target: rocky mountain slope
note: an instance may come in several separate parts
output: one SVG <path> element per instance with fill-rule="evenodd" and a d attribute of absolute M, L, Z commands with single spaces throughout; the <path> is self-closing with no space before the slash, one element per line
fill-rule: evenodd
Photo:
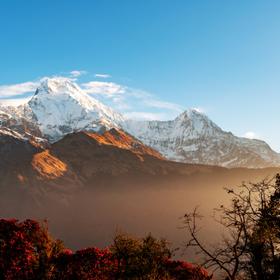
<path fill-rule="evenodd" d="M 168 182 L 175 185 L 178 180 L 189 186 L 209 182 L 219 177 L 220 181 L 224 177 L 233 176 L 232 180 L 239 180 L 239 176 L 246 178 L 250 175 L 253 179 L 255 175 L 268 174 L 273 175 L 278 169 L 247 169 L 226 169 L 222 167 L 180 163 L 166 160 L 159 153 L 123 131 L 114 128 L 101 133 L 91 132 L 77 132 L 69 134 L 60 140 L 47 146 L 39 145 L 11 130 L 1 128 L 0 133 L 0 193 L 6 204 L 16 196 L 18 200 L 22 194 L 27 199 L 20 202 L 33 204 L 37 201 L 40 206 L 42 201 L 47 201 L 51 199 L 60 200 L 66 195 L 73 195 L 88 188 L 93 189 L 104 185 L 108 188 L 115 187 L 121 183 L 120 187 L 136 185 L 150 182 L 151 186 L 156 182 L 164 185 Z"/>
<path fill-rule="evenodd" d="M 38 190 L 42 187 L 56 186 L 58 190 L 63 186 L 67 186 L 67 191 L 71 190 L 71 186 L 77 188 L 82 185 L 86 185 L 89 180 L 96 176 L 113 176 L 119 174 L 124 174 L 128 175 L 138 173 L 154 174 L 154 170 L 153 163 L 159 166 L 165 162 L 165 159 L 156 151 L 151 148 L 146 146 L 136 139 L 122 131 L 115 129 L 111 129 L 100 134 L 92 132 L 78 132 L 66 135 L 64 138 L 46 147 L 44 145 L 40 146 L 17 133 L 7 129 L 0 129 L 0 170 L 1 180 L 0 184 L 3 188 L 18 187 L 29 189 L 35 188 Z"/>
<path fill-rule="evenodd" d="M 52 143 L 71 133 L 80 131 L 97 132 L 101 133 L 112 128 L 122 129 L 140 140 L 145 144 L 156 150 L 168 159 L 180 162 L 215 165 L 227 167 L 246 167 L 259 168 L 273 166 L 280 166 L 280 155 L 275 152 L 263 141 L 236 137 L 231 132 L 225 132 L 204 115 L 195 110 L 190 110 L 183 113 L 174 120 L 168 121 L 139 121 L 127 120 L 121 115 L 88 95 L 75 83 L 69 79 L 60 77 L 43 79 L 31 100 L 26 104 L 17 107 L 7 106 L 0 106 L 0 127 L 13 130 L 33 142 L 43 143 L 47 146 L 47 142 Z"/>
<path fill-rule="evenodd" d="M 29 107 L 25 105 L 21 105 L 17 107 L 13 106 L 0 106 L 0 128 L 6 130 L 11 130 L 16 133 L 17 133 L 23 137 L 36 141 L 41 142 L 46 142 L 46 139 L 44 139 L 41 131 L 33 114 L 33 113 Z"/>

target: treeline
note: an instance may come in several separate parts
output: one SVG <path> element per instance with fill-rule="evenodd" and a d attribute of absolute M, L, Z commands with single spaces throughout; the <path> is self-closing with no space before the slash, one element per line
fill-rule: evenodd
<path fill-rule="evenodd" d="M 151 279 L 172 279 L 187 280 L 210 279 L 205 270 L 184 261 L 172 260 L 172 254 L 168 244 L 165 240 L 159 240 L 150 235 L 143 238 L 137 238 L 129 236 L 125 234 L 118 234 L 114 239 L 112 245 L 105 249 L 101 249 L 93 247 L 80 250 L 74 252 L 64 247 L 62 241 L 54 239 L 49 234 L 46 223 L 41 224 L 33 220 L 27 220 L 20 222 L 14 219 L 12 220 L 0 219 L 0 279 L 7 280 L 61 280 L 65 279 L 74 280 L 82 280 L 133 279 L 138 280 Z"/>

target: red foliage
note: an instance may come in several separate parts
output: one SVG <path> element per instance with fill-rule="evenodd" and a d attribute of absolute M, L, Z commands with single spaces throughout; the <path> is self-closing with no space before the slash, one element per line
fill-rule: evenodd
<path fill-rule="evenodd" d="M 207 280 L 212 278 L 213 277 L 209 276 L 206 270 L 190 263 L 178 260 L 172 260 L 168 259 L 166 263 L 166 268 L 172 278 L 172 279 L 181 280 L 198 280 L 202 279 Z"/>
<path fill-rule="evenodd" d="M 100 280 L 119 279 L 120 271 L 126 275 L 130 275 L 128 279 L 140 279 L 129 274 L 131 267 L 124 262 L 120 262 L 117 256 L 110 249 L 88 248 L 74 252 L 68 249 L 63 248 L 58 241 L 51 239 L 46 228 L 41 226 L 37 221 L 27 220 L 23 222 L 13 219 L 10 220 L 0 219 L 0 279 L 7 280 L 12 280 L 16 279 L 25 280 L 35 280 L 40 279 L 51 280 Z M 149 238 L 155 242 L 150 244 L 150 247 L 145 248 L 145 258 L 139 253 L 134 252 L 133 258 L 136 266 L 143 270 L 143 266 L 147 261 L 162 270 L 162 275 L 166 275 L 165 279 L 191 280 L 204 279 L 211 279 L 207 275 L 206 271 L 202 269 L 183 261 L 174 261 L 164 254 L 154 254 L 159 252 L 157 247 L 151 245 L 156 243 L 156 239 Z M 150 266 L 147 271 L 148 275 L 156 267 Z M 124 246 L 126 249 L 125 253 L 130 256 L 131 252 Z M 143 274 L 141 279 L 149 279 L 144 274 Z"/>
<path fill-rule="evenodd" d="M 112 253 L 107 249 L 102 250 L 97 248 L 89 248 L 80 250 L 73 254 L 67 251 L 60 255 L 56 262 L 56 271 L 53 279 L 80 279 L 99 280 L 114 279 L 113 275 L 116 269 L 116 263 L 113 258 Z"/>
<path fill-rule="evenodd" d="M 36 222 L 31 220 L 27 220 L 21 223 L 14 219 L 8 220 L 1 219 L 0 222 L 0 279 L 32 279 L 35 277 L 36 269 L 39 265 L 39 254 L 42 246 L 40 246 L 43 236 L 39 224 Z"/>

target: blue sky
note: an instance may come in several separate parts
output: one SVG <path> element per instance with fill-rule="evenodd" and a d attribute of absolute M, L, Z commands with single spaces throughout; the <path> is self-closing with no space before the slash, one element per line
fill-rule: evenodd
<path fill-rule="evenodd" d="M 249 132 L 266 141 L 275 149 L 280 151 L 279 114 L 280 94 L 280 5 L 279 1 L 238 0 L 234 1 L 212 0 L 205 1 L 165 0 L 143 0 L 139 1 L 123 0 L 78 0 L 27 0 L 1 0 L 0 5 L 0 94 L 2 98 L 12 98 L 26 96 L 22 90 L 20 95 L 4 96 L 4 89 L 23 83 L 26 89 L 32 88 L 32 84 L 41 77 L 57 75 L 68 76 L 72 70 L 87 71 L 79 76 L 79 84 L 86 84 L 93 81 L 100 81 L 95 86 L 111 91 L 111 95 L 98 95 L 106 102 L 114 104 L 113 96 L 115 87 L 120 86 L 116 96 L 119 109 L 132 113 L 144 113 L 164 119 L 174 117 L 181 109 L 193 107 L 202 109 L 214 121 L 224 129 L 241 136 Z M 96 77 L 95 74 L 107 74 L 111 77 Z"/>

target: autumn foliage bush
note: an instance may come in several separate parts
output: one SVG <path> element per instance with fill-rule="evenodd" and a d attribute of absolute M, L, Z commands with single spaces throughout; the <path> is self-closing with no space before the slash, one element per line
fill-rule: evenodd
<path fill-rule="evenodd" d="M 88 279 L 95 280 L 99 279 L 101 280 L 114 279 L 114 275 L 116 270 L 116 266 L 113 257 L 112 253 L 107 249 L 102 250 L 97 248 L 85 248 L 87 249 L 79 250 L 74 253 L 68 250 L 63 252 L 56 260 L 56 268 L 53 274 L 52 279 L 62 280 L 67 279 L 71 280 L 78 279 Z"/>
<path fill-rule="evenodd" d="M 169 273 L 170 279 L 183 280 L 187 279 L 194 280 L 198 280 L 203 279 L 205 280 L 213 278 L 209 276 L 208 275 L 207 271 L 200 267 L 199 267 L 187 262 L 179 260 L 168 260 L 166 263 L 166 269 Z"/>
<path fill-rule="evenodd" d="M 49 276 L 54 267 L 54 262 L 61 252 L 63 247 L 61 242 L 58 240 L 53 240 L 50 236 L 47 229 L 46 224 L 41 225 L 37 222 L 32 220 L 26 220 L 23 222 L 19 222 L 14 219 L 9 220 L 1 219 L 0 222 L 0 279 L 19 279 L 23 280 L 28 279 L 28 280 L 37 279 L 49 279 Z"/>
<path fill-rule="evenodd" d="M 0 219 L 0 279 L 7 280 L 42 280 L 59 280 L 82 280 L 139 279 L 156 279 L 169 280 L 173 279 L 186 280 L 210 279 L 207 275 L 206 271 L 202 269 L 183 261 L 175 261 L 171 259 L 171 253 L 168 244 L 165 240 L 159 240 L 149 235 L 144 238 L 137 238 L 129 236 L 126 234 L 117 234 L 112 245 L 108 249 L 88 248 L 74 252 L 64 247 L 61 241 L 53 239 L 49 234 L 46 223 L 41 224 L 36 221 L 31 220 L 27 220 L 20 222 L 14 219 L 10 220 Z"/>

